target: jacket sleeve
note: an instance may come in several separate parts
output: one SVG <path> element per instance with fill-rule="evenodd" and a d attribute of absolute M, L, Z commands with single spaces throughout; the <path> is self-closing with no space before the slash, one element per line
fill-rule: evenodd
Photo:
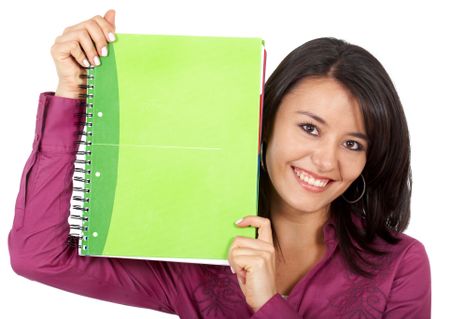
<path fill-rule="evenodd" d="M 431 318 L 431 280 L 430 267 L 428 257 L 424 247 L 420 242 L 415 241 L 406 251 L 396 273 L 386 307 L 383 318 L 387 319 L 408 318 L 422 318 L 424 319 Z"/>
<path fill-rule="evenodd" d="M 275 318 L 292 319 L 302 319 L 303 317 L 298 314 L 286 300 L 284 300 L 282 296 L 278 293 L 270 299 L 259 309 L 251 315 L 251 319 L 271 319 Z"/>
<path fill-rule="evenodd" d="M 77 148 L 76 143 L 80 119 L 77 115 L 85 110 L 80 100 L 57 97 L 50 92 L 40 94 L 36 123 L 36 128 L 32 151 L 25 165 L 21 178 L 20 187 L 16 202 L 14 221 L 8 238 L 11 266 L 16 273 L 27 278 L 55 287 L 82 295 L 128 305 L 143 307 L 175 314 L 176 286 L 178 269 L 176 263 L 96 257 L 79 257 L 77 249 L 68 245 L 69 226 L 68 222 L 74 163 Z"/>

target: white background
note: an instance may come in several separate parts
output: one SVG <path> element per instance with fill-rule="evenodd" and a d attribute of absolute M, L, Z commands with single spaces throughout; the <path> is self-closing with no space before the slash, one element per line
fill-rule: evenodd
<path fill-rule="evenodd" d="M 449 269 L 448 228 L 450 221 L 448 204 L 449 192 L 449 130 L 450 54 L 449 37 L 450 23 L 449 10 L 444 7 L 443 1 L 398 2 L 392 1 L 244 1 L 113 1 L 18 1 L 5 1 L 0 4 L 1 47 L 0 56 L 2 77 L 1 92 L 1 160 L 0 207 L 1 213 L 0 234 L 0 317 L 62 318 L 60 316 L 79 317 L 90 313 L 93 318 L 175 318 L 176 316 L 91 299 L 64 292 L 17 276 L 10 268 L 7 246 L 7 236 L 13 220 L 15 200 L 23 167 L 31 151 L 39 92 L 56 90 L 57 78 L 50 52 L 54 39 L 63 32 L 64 28 L 105 12 L 110 8 L 116 9 L 117 32 L 192 35 L 254 36 L 264 37 L 268 54 L 266 78 L 289 52 L 306 41 L 320 36 L 334 36 L 364 47 L 378 58 L 391 75 L 403 103 L 411 131 L 413 182 L 412 218 L 407 233 L 424 243 L 431 261 L 433 292 L 433 318 L 450 318 L 448 303 Z"/>

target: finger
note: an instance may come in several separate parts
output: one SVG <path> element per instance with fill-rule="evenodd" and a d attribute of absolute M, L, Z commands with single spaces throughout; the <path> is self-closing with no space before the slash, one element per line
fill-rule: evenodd
<path fill-rule="evenodd" d="M 252 257 L 254 260 L 254 255 L 248 255 L 250 256 L 242 255 L 241 255 L 233 257 L 229 256 L 229 261 L 230 267 L 233 273 L 245 284 L 246 280 L 245 281 L 247 269 L 246 266 L 250 261 L 251 263 Z"/>
<path fill-rule="evenodd" d="M 111 42 L 115 41 L 115 11 L 113 10 L 109 10 L 105 15 L 105 17 L 103 18 L 97 15 L 94 19 L 100 27 L 102 30 L 106 38 L 109 42 Z"/>
<path fill-rule="evenodd" d="M 270 265 L 270 255 L 263 252 L 259 252 L 249 249 L 245 250 L 248 254 L 244 253 L 240 254 L 240 253 L 231 256 L 232 261 L 232 265 L 238 267 L 232 267 L 236 271 L 243 270 L 245 272 L 263 268 Z"/>
<path fill-rule="evenodd" d="M 232 269 L 235 271 L 243 270 L 247 270 L 257 266 L 261 267 L 265 265 L 268 266 L 273 266 L 274 258 L 273 252 L 263 250 L 247 248 L 237 248 L 229 251 L 228 260 Z M 246 256 L 245 259 L 240 257 Z M 252 258 L 246 258 L 248 257 L 254 257 Z M 244 264 L 241 262 L 246 262 Z"/>
<path fill-rule="evenodd" d="M 233 241 L 228 251 L 228 259 L 230 263 L 231 271 L 235 273 L 234 269 L 231 265 L 232 263 L 231 259 L 231 255 L 234 250 L 248 249 L 252 249 L 254 251 L 263 251 L 273 255 L 275 252 L 274 246 L 271 244 L 264 241 L 245 237 L 240 236 L 236 236 Z"/>
<path fill-rule="evenodd" d="M 256 227 L 258 230 L 258 239 L 262 240 L 269 243 L 273 244 L 273 242 L 271 224 L 270 220 L 267 218 L 256 216 L 250 215 L 252 216 L 247 216 L 242 219 L 237 225 L 240 227 L 244 227 L 251 226 Z"/>
<path fill-rule="evenodd" d="M 69 56 L 71 55 L 81 66 L 85 67 L 89 67 L 89 63 L 86 56 L 80 46 L 78 41 L 75 40 L 61 43 L 55 43 L 52 47 L 52 52 L 57 52 L 61 54 L 61 53 L 65 56 Z"/>
<path fill-rule="evenodd" d="M 102 17 L 100 16 L 95 16 L 95 17 L 80 24 L 70 27 L 65 30 L 64 35 L 77 31 L 83 30 L 87 30 L 88 33 L 95 45 L 95 47 L 99 55 L 105 56 L 107 53 L 106 46 L 107 48 L 107 42 L 111 42 L 111 36 L 113 41 L 115 38 L 114 34 L 115 30 L 115 26 L 111 24 Z"/>
<path fill-rule="evenodd" d="M 115 15 L 116 13 L 114 9 L 109 9 L 105 14 L 104 19 L 112 26 L 114 31 L 115 31 Z"/>
<path fill-rule="evenodd" d="M 84 29 L 76 30 L 67 33 L 57 39 L 56 43 L 62 42 L 66 42 L 77 41 L 87 57 L 91 65 L 98 65 L 99 63 L 98 54 L 88 30 Z"/>
<path fill-rule="evenodd" d="M 108 55 L 107 54 L 107 32 L 105 35 L 105 33 L 98 23 L 98 19 L 100 19 L 104 20 L 104 19 L 100 17 L 98 18 L 94 18 L 97 20 L 92 20 L 86 23 L 85 27 L 88 32 L 88 34 L 94 43 L 97 51 L 99 55 L 104 56 Z"/>
<path fill-rule="evenodd" d="M 94 21 L 98 23 L 103 29 L 103 27 L 105 28 L 104 32 L 105 38 L 108 38 L 108 33 L 110 32 L 114 33 L 115 31 L 115 11 L 113 10 L 108 10 L 105 15 L 105 17 L 98 15 L 95 16 L 90 19 L 84 21 L 79 23 L 72 26 L 67 27 L 64 31 L 64 33 L 73 31 L 74 30 L 84 29 L 86 24 L 90 22 L 90 21 Z"/>
<path fill-rule="evenodd" d="M 259 254 L 252 253 L 248 255 L 245 254 L 234 256 L 232 260 L 232 266 L 235 271 L 238 278 L 241 278 L 245 285 L 246 282 L 247 274 L 249 272 L 251 273 L 259 269 L 263 269 L 269 267 L 270 269 L 270 261 L 265 257 Z"/>
<path fill-rule="evenodd" d="M 274 252 L 274 246 L 266 241 L 245 237 L 240 236 L 236 236 L 233 241 L 230 247 L 230 251 L 231 249 L 244 248 L 249 248 L 259 250 L 264 250 L 270 252 Z"/>
<path fill-rule="evenodd" d="M 252 269 L 264 267 L 268 266 L 273 268 L 274 266 L 273 252 L 258 249 L 244 248 L 235 248 L 229 250 L 228 259 L 232 272 L 237 274 L 238 276 L 245 277 L 245 273 Z"/>
<path fill-rule="evenodd" d="M 254 249 L 248 248 L 241 248 L 230 251 L 230 254 L 229 259 L 234 260 L 239 256 L 256 256 L 261 257 L 268 261 L 270 261 L 272 257 L 272 256 L 271 252 L 267 251 Z"/>

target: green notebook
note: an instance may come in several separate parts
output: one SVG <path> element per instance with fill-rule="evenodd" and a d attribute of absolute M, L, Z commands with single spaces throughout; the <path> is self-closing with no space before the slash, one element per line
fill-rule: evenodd
<path fill-rule="evenodd" d="M 255 237 L 255 228 L 239 229 L 232 222 L 246 215 L 257 215 L 259 174 L 259 153 L 265 61 L 264 41 L 259 38 L 117 34 L 116 41 L 108 44 L 108 57 L 101 57 L 101 65 L 88 70 L 85 126 L 76 160 L 71 214 L 80 222 L 71 227 L 79 230 L 79 254 L 85 256 L 102 256 L 216 264 L 227 264 L 228 249 L 235 236 Z"/>

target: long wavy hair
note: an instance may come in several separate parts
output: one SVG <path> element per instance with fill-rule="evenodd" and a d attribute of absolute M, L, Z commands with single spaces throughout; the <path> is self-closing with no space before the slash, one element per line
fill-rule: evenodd
<path fill-rule="evenodd" d="M 347 265 L 353 272 L 365 276 L 371 276 L 373 268 L 372 258 L 366 258 L 367 254 L 380 255 L 386 253 L 375 248 L 374 240 L 378 237 L 391 244 L 396 244 L 399 240 L 396 234 L 405 230 L 409 222 L 411 190 L 410 145 L 408 128 L 402 105 L 391 79 L 379 61 L 365 49 L 334 38 L 318 38 L 305 43 L 288 54 L 271 75 L 265 84 L 262 133 L 262 142 L 267 143 L 271 134 L 275 116 L 283 97 L 300 81 L 307 77 L 331 77 L 338 81 L 348 89 L 358 101 L 363 115 L 366 132 L 370 141 L 367 153 L 367 161 L 362 173 L 366 183 L 366 191 L 363 199 L 352 205 L 343 200 L 341 196 L 332 202 L 330 208 L 330 215 L 334 219 L 339 246 Z M 266 171 L 261 168 L 258 215 L 271 219 L 269 199 L 271 181 Z M 353 199 L 359 195 L 351 195 L 357 187 L 358 178 L 346 191 L 345 196 Z M 352 217 L 354 213 L 363 217 L 363 228 L 356 226 Z M 281 250 L 276 233 L 272 227 L 274 243 Z M 261 161 L 265 161 L 264 153 Z"/>

